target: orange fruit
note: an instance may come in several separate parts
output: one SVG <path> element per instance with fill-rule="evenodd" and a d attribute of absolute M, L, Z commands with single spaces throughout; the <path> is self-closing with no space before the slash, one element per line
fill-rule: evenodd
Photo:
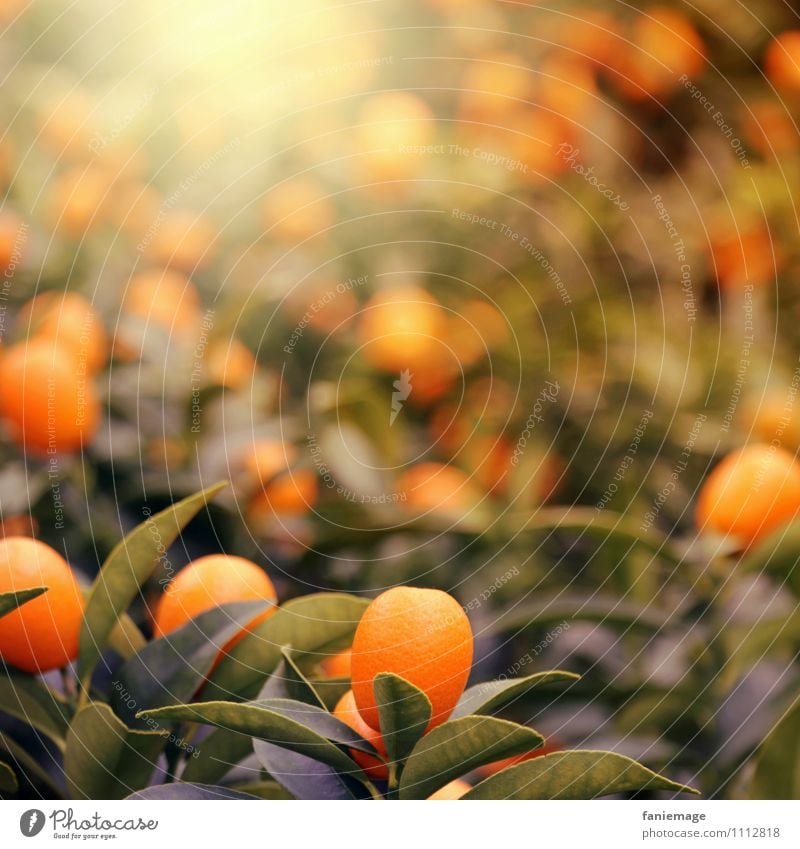
<path fill-rule="evenodd" d="M 358 131 L 357 148 L 360 154 L 358 162 L 366 178 L 377 180 L 394 180 L 410 177 L 420 169 L 426 158 L 419 150 L 432 143 L 434 132 L 434 117 L 428 105 L 418 96 L 406 91 L 391 91 L 373 95 L 365 102 L 358 119 Z"/>
<path fill-rule="evenodd" d="M 270 439 L 261 439 L 249 446 L 244 456 L 243 465 L 252 483 L 264 486 L 276 475 L 289 467 L 296 457 L 297 449 L 292 444 Z"/>
<path fill-rule="evenodd" d="M 233 390 L 244 388 L 249 385 L 252 381 L 256 367 L 256 360 L 249 348 L 237 338 L 224 341 L 217 341 L 210 344 L 205 355 L 208 378 L 212 384 Z"/>
<path fill-rule="evenodd" d="M 720 287 L 729 290 L 737 289 L 748 283 L 764 285 L 774 281 L 775 276 L 783 261 L 783 253 L 777 241 L 773 239 L 767 227 L 760 223 L 740 230 L 734 228 L 717 231 L 712 237 L 711 250 L 713 265 Z"/>
<path fill-rule="evenodd" d="M 54 97 L 41 109 L 37 117 L 40 130 L 40 140 L 51 152 L 59 157 L 66 156 L 74 160 L 85 160 L 90 150 L 94 128 L 93 114 L 95 106 L 88 94 L 80 89 L 72 88 L 68 93 Z"/>
<path fill-rule="evenodd" d="M 470 672 L 473 654 L 473 637 L 470 623 L 463 609 L 454 598 L 439 590 L 399 586 L 386 591 L 373 600 L 364 613 L 357 627 L 352 648 L 352 687 L 358 711 L 369 726 L 376 730 L 380 729 L 378 709 L 373 689 L 373 680 L 380 672 L 392 673 L 402 677 L 424 692 L 432 703 L 432 716 L 428 730 L 442 723 L 449 717 L 464 689 Z"/>
<path fill-rule="evenodd" d="M 91 374 L 98 371 L 107 362 L 109 350 L 108 338 L 99 315 L 90 302 L 82 295 L 72 292 L 46 292 L 31 299 L 20 311 L 17 322 L 26 329 L 30 328 L 33 334 L 50 340 L 64 350 L 72 351 L 79 363 L 83 363 Z"/>
<path fill-rule="evenodd" d="M 777 88 L 785 90 L 800 90 L 800 30 L 790 30 L 779 35 L 771 41 L 766 50 L 764 63 L 767 75 L 771 81 Z"/>
<path fill-rule="evenodd" d="M 560 116 L 574 120 L 579 123 L 586 120 L 598 103 L 595 73 L 589 63 L 570 55 L 556 54 L 546 58 L 539 67 L 538 90 L 540 103 Z"/>
<path fill-rule="evenodd" d="M 105 217 L 105 205 L 111 197 L 109 175 L 97 167 L 74 166 L 57 177 L 53 183 L 50 196 L 51 217 L 57 227 L 73 238 L 80 238 L 92 227 L 97 226 Z"/>
<path fill-rule="evenodd" d="M 150 255 L 157 264 L 180 269 L 188 273 L 205 266 L 212 260 L 216 252 L 216 232 L 210 221 L 205 217 L 190 211 L 174 210 L 157 223 L 149 243 Z"/>
<path fill-rule="evenodd" d="M 100 420 L 100 405 L 91 381 L 73 357 L 69 349 L 65 350 L 49 341 L 35 340 L 28 343 L 19 343 L 9 348 L 3 357 L 3 391 L 0 395 L 0 415 L 9 423 L 13 437 L 27 450 L 41 454 L 66 453 L 77 451 L 92 440 Z"/>
<path fill-rule="evenodd" d="M 274 477 L 261 491 L 256 494 L 250 504 L 249 513 L 251 521 L 260 522 L 273 516 L 295 516 L 304 514 L 313 507 L 317 500 L 318 490 L 317 475 L 312 471 L 305 468 L 295 470 L 288 470 Z"/>
<path fill-rule="evenodd" d="M 333 715 L 356 732 L 374 747 L 383 758 L 387 757 L 386 749 L 380 732 L 370 728 L 364 720 L 356 707 L 353 691 L 349 689 L 338 701 L 333 711 Z M 356 762 L 364 771 L 368 777 L 378 780 L 385 780 L 388 776 L 388 767 L 377 758 L 366 753 L 351 749 L 350 754 Z"/>
<path fill-rule="evenodd" d="M 713 470 L 701 486 L 696 511 L 696 522 L 700 531 L 709 530 L 735 539 L 744 547 L 748 547 L 793 518 L 800 509 L 800 466 L 793 455 L 786 451 L 763 444 L 754 444 L 727 455 Z"/>
<path fill-rule="evenodd" d="M 752 398 L 743 405 L 743 427 L 746 434 L 750 429 L 756 437 L 766 443 L 771 443 L 776 440 L 775 444 L 794 449 L 800 446 L 800 411 L 795 403 L 786 392 L 770 390 L 761 398 Z"/>
<path fill-rule="evenodd" d="M 335 223 L 335 212 L 333 203 L 321 184 L 307 176 L 298 176 L 289 179 L 271 189 L 263 201 L 263 226 L 270 236 L 292 244 L 320 235 Z"/>
<path fill-rule="evenodd" d="M 465 120 L 490 123 L 502 123 L 506 115 L 524 108 L 529 100 L 535 76 L 521 57 L 511 53 L 498 53 L 488 55 L 471 63 L 467 68 L 460 84 L 460 115 Z"/>
<path fill-rule="evenodd" d="M 442 787 L 427 798 L 430 800 L 455 800 L 459 799 L 472 788 L 470 784 L 461 779 L 455 779 Z"/>
<path fill-rule="evenodd" d="M 800 135 L 787 108 L 775 101 L 764 99 L 756 99 L 744 105 L 742 112 L 743 131 L 749 144 L 764 157 L 776 157 L 797 151 L 800 146 Z"/>
<path fill-rule="evenodd" d="M 130 280 L 125 293 L 122 308 L 124 313 L 167 328 L 174 328 L 176 332 L 189 332 L 197 330 L 201 319 L 200 306 L 200 298 L 196 288 L 189 278 L 177 271 L 167 269 L 142 272 L 133 276 Z"/>
<path fill-rule="evenodd" d="M 444 337 L 447 325 L 445 312 L 437 300 L 421 287 L 406 285 L 377 293 L 364 306 L 359 317 L 358 334 L 364 358 L 376 368 L 391 372 L 400 372 L 406 369 L 422 371 L 430 359 L 438 356 L 441 348 L 440 339 Z"/>
<path fill-rule="evenodd" d="M 622 42 L 619 38 L 617 19 L 607 12 L 589 7 L 572 8 L 570 15 L 565 15 L 558 25 L 557 43 L 569 49 L 577 58 L 590 61 L 594 66 L 604 67 L 612 63 L 615 52 L 621 49 Z"/>
<path fill-rule="evenodd" d="M 172 580 L 157 603 L 154 619 L 154 636 L 162 637 L 176 630 L 201 614 L 224 604 L 242 601 L 271 601 L 273 605 L 250 622 L 221 648 L 221 654 L 229 650 L 261 622 L 276 611 L 277 598 L 274 586 L 266 573 L 254 563 L 243 558 L 222 554 L 203 556 L 191 562 Z"/>
<path fill-rule="evenodd" d="M 481 494 L 465 473 L 453 466 L 434 462 L 426 462 L 412 466 L 399 476 L 395 490 L 404 496 L 404 503 L 413 511 L 423 513 L 431 512 L 442 513 L 455 517 L 464 516 L 480 500 Z"/>
<path fill-rule="evenodd" d="M 64 667 L 78 655 L 79 635 L 84 606 L 80 587 L 69 565 L 55 550 L 43 543 L 27 537 L 8 537 L 0 541 L 0 594 L 43 586 L 48 587 L 48 591 L 0 619 L 0 657 L 9 664 L 32 674 Z"/>
<path fill-rule="evenodd" d="M 22 220 L 15 214 L 0 210 L 0 269 L 5 270 L 13 264 L 18 264 L 23 255 L 24 247 L 27 240 L 27 232 Z"/>
<path fill-rule="evenodd" d="M 326 658 L 320 663 L 320 669 L 327 677 L 334 678 L 350 678 L 351 672 L 352 649 L 348 649 Z"/>
<path fill-rule="evenodd" d="M 465 368 L 473 365 L 484 357 L 490 355 L 492 348 L 506 340 L 509 334 L 509 323 L 503 315 L 493 304 L 477 299 L 470 299 L 461 306 L 458 314 L 449 318 L 448 342 L 460 362 Z"/>

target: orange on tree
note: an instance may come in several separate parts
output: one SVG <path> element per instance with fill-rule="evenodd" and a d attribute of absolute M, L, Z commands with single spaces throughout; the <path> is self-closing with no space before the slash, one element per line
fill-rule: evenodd
<path fill-rule="evenodd" d="M 325 658 L 319 665 L 321 670 L 325 676 L 332 678 L 351 678 L 352 649 L 347 649 L 343 651 Z"/>
<path fill-rule="evenodd" d="M 767 443 L 771 443 L 775 440 L 775 444 L 793 450 L 800 447 L 800 410 L 785 390 L 767 390 L 762 397 L 753 397 L 742 403 L 743 428 L 746 434 L 751 430 L 753 435 Z"/>
<path fill-rule="evenodd" d="M 313 178 L 305 175 L 290 178 L 270 189 L 263 202 L 262 217 L 264 230 L 272 237 L 294 244 L 316 236 L 324 235 L 325 231 L 335 223 L 335 212 L 333 203 L 322 185 Z"/>
<path fill-rule="evenodd" d="M 258 523 L 276 516 L 295 516 L 302 515 L 311 510 L 317 501 L 318 491 L 317 476 L 311 469 L 288 469 L 277 475 L 255 494 L 250 503 L 248 513 L 250 520 Z"/>
<path fill-rule="evenodd" d="M 758 151 L 761 156 L 775 158 L 796 152 L 800 146 L 800 134 L 787 107 L 778 101 L 759 97 L 748 102 L 741 108 L 743 131 L 746 142 Z"/>
<path fill-rule="evenodd" d="M 775 37 L 768 46 L 765 55 L 764 64 L 767 75 L 776 88 L 786 91 L 800 91 L 800 30 L 789 30 Z"/>
<path fill-rule="evenodd" d="M 403 497 L 403 503 L 413 511 L 423 513 L 432 512 L 445 514 L 454 518 L 465 516 L 481 499 L 481 492 L 465 473 L 456 467 L 435 462 L 424 462 L 412 466 L 399 476 L 395 488 Z"/>
<path fill-rule="evenodd" d="M 352 687 L 358 711 L 369 726 L 380 731 L 379 714 L 373 687 L 374 678 L 381 673 L 392 673 L 405 679 L 425 693 L 432 703 L 432 716 L 428 730 L 444 722 L 452 712 L 465 687 L 471 669 L 473 654 L 473 636 L 469 621 L 463 609 L 454 598 L 442 591 L 401 586 L 386 591 L 373 600 L 364 613 L 357 627 L 352 648 Z"/>
<path fill-rule="evenodd" d="M 446 335 L 447 323 L 446 313 L 437 300 L 425 290 L 416 285 L 403 285 L 379 292 L 370 298 L 359 314 L 358 333 L 362 356 L 373 366 L 384 371 L 399 373 L 407 368 L 412 371 L 424 369 L 432 357 L 436 357 L 441 348 L 441 339 Z"/>
<path fill-rule="evenodd" d="M 103 221 L 105 217 L 105 206 L 111 196 L 111 180 L 108 174 L 101 169 L 93 166 L 88 168 L 80 165 L 71 168 L 56 177 L 50 189 L 50 213 L 55 226 L 73 238 L 80 238 L 89 230 Z"/>
<path fill-rule="evenodd" d="M 252 382 L 256 367 L 256 360 L 249 348 L 242 342 L 234 337 L 228 340 L 219 340 L 211 343 L 206 351 L 205 356 L 208 378 L 213 385 L 233 390 L 245 388 Z"/>
<path fill-rule="evenodd" d="M 46 593 L 26 603 L 0 619 L 0 657 L 6 662 L 26 672 L 33 674 L 64 667 L 77 656 L 80 628 L 84 605 L 81 589 L 69 565 L 58 552 L 42 542 L 26 537 L 6 537 L 0 541 L 0 593 L 14 592 L 43 586 L 49 588 Z"/>
<path fill-rule="evenodd" d="M 742 228 L 733 227 L 722 229 L 718 227 L 712 235 L 710 248 L 713 270 L 716 275 L 720 288 L 724 290 L 736 290 L 747 284 L 766 285 L 774 281 L 776 274 L 783 262 L 783 249 L 764 224 L 756 223 Z"/>
<path fill-rule="evenodd" d="M 708 530 L 731 538 L 746 548 L 792 519 L 800 509 L 800 465 L 792 454 L 782 449 L 764 444 L 754 444 L 727 455 L 713 470 L 701 487 L 696 509 L 696 524 L 701 531 Z"/>
<path fill-rule="evenodd" d="M 484 56 L 468 65 L 460 83 L 460 100 L 459 115 L 463 120 L 481 123 L 502 123 L 506 116 L 523 108 L 529 104 L 535 76 L 523 58 L 513 53 L 497 53 Z"/>
<path fill-rule="evenodd" d="M 370 727 L 363 719 L 356 706 L 353 691 L 349 689 L 339 700 L 333 710 L 333 715 L 356 732 L 374 747 L 385 760 L 387 753 L 381 733 Z M 369 777 L 376 780 L 385 780 L 388 776 L 388 766 L 377 758 L 366 753 L 351 749 L 350 753 L 353 758 Z"/>
<path fill-rule="evenodd" d="M 461 779 L 455 779 L 433 793 L 428 799 L 431 800 L 458 800 L 467 792 L 472 789 L 470 784 Z"/>
<path fill-rule="evenodd" d="M 16 214 L 5 211 L 0 211 L 0 270 L 7 270 L 14 263 L 18 263 L 22 257 L 25 243 L 27 239 L 26 230 L 23 222 Z"/>
<path fill-rule="evenodd" d="M 109 353 L 109 341 L 99 313 L 83 295 L 73 292 L 47 292 L 36 296 L 23 307 L 17 317 L 17 324 L 34 335 L 50 340 L 64 350 L 72 351 L 80 364 L 84 362 L 89 373 L 95 373 L 106 363 Z"/>
<path fill-rule="evenodd" d="M 169 214 L 164 216 L 151 236 L 148 247 L 150 255 L 156 264 L 177 268 L 185 272 L 190 273 L 208 264 L 216 255 L 216 231 L 209 219 L 202 215 L 186 210 L 174 210 Z"/>
<path fill-rule="evenodd" d="M 277 598 L 274 586 L 265 572 L 254 563 L 243 558 L 224 554 L 200 557 L 184 567 L 168 585 L 156 606 L 154 618 L 154 633 L 157 638 L 173 632 L 201 614 L 221 605 L 235 602 L 265 600 L 273 603 L 268 609 L 256 617 L 222 647 L 221 653 L 228 651 L 250 631 L 276 611 Z"/>
<path fill-rule="evenodd" d="M 75 452 L 92 441 L 100 420 L 100 406 L 94 387 L 83 366 L 77 361 L 69 348 L 64 349 L 49 340 L 37 339 L 27 343 L 23 342 L 13 345 L 3 355 L 4 386 L 0 398 L 0 416 L 8 423 L 12 436 L 28 451 L 41 454 L 66 453 Z"/>
<path fill-rule="evenodd" d="M 131 278 L 125 291 L 122 306 L 123 313 L 173 330 L 177 333 L 187 333 L 197 330 L 201 319 L 200 298 L 196 288 L 189 278 L 177 271 L 170 269 L 161 269 L 141 272 Z"/>

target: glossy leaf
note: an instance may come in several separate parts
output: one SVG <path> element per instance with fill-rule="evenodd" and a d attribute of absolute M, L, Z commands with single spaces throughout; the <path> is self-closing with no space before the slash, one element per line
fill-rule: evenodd
<path fill-rule="evenodd" d="M 755 770 L 747 792 L 748 798 L 786 800 L 800 798 L 800 699 L 798 699 L 779 721 L 762 742 L 757 753 Z"/>
<path fill-rule="evenodd" d="M 469 715 L 490 715 L 529 692 L 545 685 L 557 683 L 571 683 L 581 678 L 577 674 L 560 670 L 540 672 L 520 679 L 489 681 L 469 688 L 463 693 L 449 719 L 454 719 Z"/>
<path fill-rule="evenodd" d="M 507 799 L 561 799 L 578 800 L 643 790 L 697 793 L 693 789 L 665 778 L 631 759 L 614 753 L 588 750 L 556 752 L 512 766 L 481 782 L 463 796 L 464 800 Z"/>
<path fill-rule="evenodd" d="M 68 733 L 64 764 L 70 798 L 80 799 L 121 799 L 145 786 L 153 772 L 158 756 L 166 743 L 162 731 L 140 731 L 128 729 L 107 704 L 93 703 L 80 711 L 74 719 Z"/>
<path fill-rule="evenodd" d="M 134 793 L 126 798 L 130 800 L 196 800 L 201 801 L 224 800 L 258 800 L 257 796 L 221 786 L 177 782 L 168 784 L 155 785 Z"/>
<path fill-rule="evenodd" d="M 36 587 L 18 591 L 7 592 L 0 594 L 0 618 L 15 610 L 22 605 L 31 600 L 47 592 L 48 587 Z"/>
<path fill-rule="evenodd" d="M 387 751 L 389 761 L 398 763 L 405 760 L 426 730 L 432 716 L 432 705 L 426 694 L 404 679 L 388 672 L 377 675 L 373 683 L 375 697 L 379 712 L 380 728 Z"/>
<path fill-rule="evenodd" d="M 119 617 L 129 606 L 154 570 L 160 556 L 174 541 L 188 523 L 226 484 L 220 483 L 178 502 L 139 525 L 116 545 L 107 558 L 92 586 L 81 627 L 78 666 L 79 679 L 85 687 L 115 628 Z"/>
<path fill-rule="evenodd" d="M 258 700 L 278 698 L 295 700 L 322 708 L 326 707 L 316 689 L 301 671 L 295 659 L 293 650 L 287 646 L 283 646 L 281 650 L 282 656 L 281 662 L 264 685 L 259 693 Z"/>
<path fill-rule="evenodd" d="M 63 749 L 65 742 L 69 720 L 69 708 L 60 696 L 45 686 L 39 679 L 16 672 L 0 673 L 0 712 L 15 717 L 48 737 Z"/>
<path fill-rule="evenodd" d="M 433 729 L 418 742 L 407 761 L 400 784 L 400 799 L 425 799 L 452 780 L 486 764 L 532 751 L 544 745 L 544 738 L 533 729 L 494 717 L 466 716 L 443 724 Z"/>
<path fill-rule="evenodd" d="M 117 696 L 116 703 L 117 712 L 131 727 L 136 727 L 135 712 L 190 700 L 210 672 L 223 646 L 250 622 L 270 606 L 270 602 L 248 601 L 227 604 L 201 614 L 176 631 L 150 643 L 119 670 L 112 694 Z"/>
<path fill-rule="evenodd" d="M 210 701 L 234 698 L 252 698 L 257 695 L 266 677 L 276 669 L 282 658 L 281 647 L 289 644 L 296 653 L 331 653 L 350 645 L 356 627 L 369 601 L 351 595 L 335 593 L 318 593 L 294 599 L 281 606 L 277 612 L 261 623 L 232 649 L 212 675 L 202 697 Z"/>
<path fill-rule="evenodd" d="M 186 782 L 207 783 L 217 783 L 237 764 L 253 752 L 252 740 L 247 736 L 237 732 L 220 729 L 216 729 L 196 745 L 196 749 L 188 759 L 180 778 Z"/>

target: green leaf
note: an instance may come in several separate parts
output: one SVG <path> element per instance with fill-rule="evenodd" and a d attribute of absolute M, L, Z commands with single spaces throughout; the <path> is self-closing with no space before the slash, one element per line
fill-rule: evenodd
<path fill-rule="evenodd" d="M 247 735 L 217 728 L 199 743 L 186 764 L 181 776 L 182 781 L 210 784 L 217 783 L 237 764 L 251 754 L 253 749 L 252 741 Z"/>
<path fill-rule="evenodd" d="M 358 772 L 359 768 L 338 745 L 343 745 L 376 755 L 375 749 L 355 732 L 323 709 L 286 699 L 273 699 L 256 702 L 241 703 L 225 702 L 204 702 L 161 708 L 142 712 L 141 716 L 157 720 L 179 720 L 206 724 L 258 738 L 315 759 L 343 772 Z"/>
<path fill-rule="evenodd" d="M 293 800 L 294 798 L 291 794 L 276 781 L 260 781 L 234 785 L 230 788 L 233 790 L 255 796 L 261 799 L 274 800 Z"/>
<path fill-rule="evenodd" d="M 796 520 L 777 528 L 746 553 L 739 565 L 739 570 L 743 573 L 761 574 L 767 572 L 780 575 L 792 589 L 796 595 L 800 596 L 800 529 L 800 520 Z"/>
<path fill-rule="evenodd" d="M 127 728 L 106 703 L 92 703 L 77 713 L 68 733 L 64 764 L 70 798 L 81 799 L 121 799 L 145 786 L 153 772 L 158 757 L 165 744 L 164 731 L 138 731 Z"/>
<path fill-rule="evenodd" d="M 309 680 L 304 676 L 295 659 L 295 654 L 291 648 L 285 645 L 281 648 L 282 660 L 275 672 L 270 676 L 259 693 L 258 700 L 280 698 L 298 701 L 325 709 L 326 705 Z"/>
<path fill-rule="evenodd" d="M 117 713 L 132 727 L 137 727 L 136 711 L 188 701 L 198 690 L 215 663 L 223 646 L 249 623 L 270 606 L 270 601 L 248 601 L 225 604 L 199 615 L 174 632 L 152 642 L 122 666 L 113 685 L 112 696 L 116 696 Z"/>
<path fill-rule="evenodd" d="M 391 673 L 380 673 L 374 679 L 373 686 L 375 697 L 379 712 L 380 728 L 390 762 L 401 763 L 407 758 L 418 741 L 426 731 L 432 715 L 432 705 L 426 694 L 404 679 Z"/>
<path fill-rule="evenodd" d="M 553 683 L 571 683 L 581 678 L 578 674 L 560 670 L 553 670 L 536 673 L 524 678 L 508 680 L 494 680 L 468 688 L 462 695 L 451 716 L 450 720 L 469 715 L 491 715 L 509 703 L 535 689 Z"/>
<path fill-rule="evenodd" d="M 433 729 L 418 742 L 407 761 L 400 784 L 400 799 L 425 799 L 452 780 L 482 765 L 529 752 L 543 746 L 544 738 L 533 729 L 493 717 L 468 716 L 449 721 Z"/>
<path fill-rule="evenodd" d="M 16 672 L 0 673 L 0 712 L 11 716 L 25 723 L 50 738 L 63 750 L 69 721 L 69 710 L 62 698 L 43 684 L 39 679 Z"/>
<path fill-rule="evenodd" d="M 368 604 L 368 600 L 345 594 L 333 593 L 319 593 L 296 598 L 281 606 L 276 613 L 261 623 L 235 646 L 211 676 L 202 696 L 210 701 L 234 698 L 246 699 L 256 696 L 265 678 L 275 670 L 282 658 L 281 647 L 291 645 L 295 653 L 330 653 L 349 646 L 359 620 Z"/>
<path fill-rule="evenodd" d="M 108 639 L 108 646 L 124 660 L 128 660 L 144 648 L 147 644 L 146 638 L 127 613 L 123 613 L 119 617 Z"/>
<path fill-rule="evenodd" d="M 7 793 L 15 793 L 18 789 L 18 783 L 14 771 L 5 763 L 0 760 L 0 792 Z"/>
<path fill-rule="evenodd" d="M 787 800 L 800 798 L 800 699 L 799 697 L 772 729 L 761 744 L 755 757 L 755 771 L 746 795 L 750 799 L 770 799 Z"/>
<path fill-rule="evenodd" d="M 81 626 L 78 666 L 78 677 L 86 691 L 93 671 L 115 628 L 121 614 L 125 612 L 153 571 L 158 561 L 188 523 L 226 484 L 218 483 L 175 504 L 143 522 L 117 544 L 108 556 L 92 586 Z"/>
<path fill-rule="evenodd" d="M 23 778 L 40 792 L 39 787 L 44 787 L 50 796 L 60 799 L 64 797 L 63 789 L 49 773 L 41 766 L 37 760 L 15 741 L 7 735 L 0 732 L 0 751 L 8 754 L 6 759 L 15 765 L 19 777 Z"/>
<path fill-rule="evenodd" d="M 646 790 L 659 790 L 698 794 L 695 790 L 659 775 L 631 759 L 611 752 L 587 751 L 562 751 L 543 756 L 509 767 L 479 783 L 461 798 L 467 800 L 510 799 L 524 800 L 561 799 L 575 800 L 590 799 L 608 795 Z"/>
<path fill-rule="evenodd" d="M 33 588 L 17 591 L 8 592 L 0 594 L 0 618 L 13 611 L 25 603 L 47 592 L 48 587 L 35 587 Z"/>
<path fill-rule="evenodd" d="M 216 786 L 176 782 L 176 783 L 157 785 L 136 792 L 127 797 L 128 800 L 197 800 L 206 801 L 235 799 L 240 800 L 257 800 L 258 796 L 221 786 Z"/>

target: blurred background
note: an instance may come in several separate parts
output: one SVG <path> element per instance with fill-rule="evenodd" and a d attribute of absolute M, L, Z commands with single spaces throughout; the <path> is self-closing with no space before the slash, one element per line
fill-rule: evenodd
<path fill-rule="evenodd" d="M 735 796 L 750 752 L 798 692 L 797 577 L 741 564 L 718 538 L 697 534 L 693 517 L 696 490 L 718 457 L 751 442 L 777 442 L 794 454 L 800 443 L 797 271 L 800 74 L 796 3 L 706 1 L 656 3 L 460 0 L 245 2 L 5 2 L 0 3 L 0 341 L 0 509 L 4 535 L 32 534 L 56 547 L 90 580 L 116 540 L 151 512 L 221 478 L 232 484 L 169 555 L 176 565 L 217 549 L 253 559 L 268 570 L 283 600 L 320 589 L 369 594 L 400 583 L 445 588 L 466 607 L 478 638 L 476 677 L 523 674 L 560 665 L 585 675 L 562 695 L 519 702 L 519 718 L 541 729 L 555 746 L 594 745 L 630 755 L 716 796 Z M 157 574 L 138 614 L 145 629 L 164 574 Z"/>

